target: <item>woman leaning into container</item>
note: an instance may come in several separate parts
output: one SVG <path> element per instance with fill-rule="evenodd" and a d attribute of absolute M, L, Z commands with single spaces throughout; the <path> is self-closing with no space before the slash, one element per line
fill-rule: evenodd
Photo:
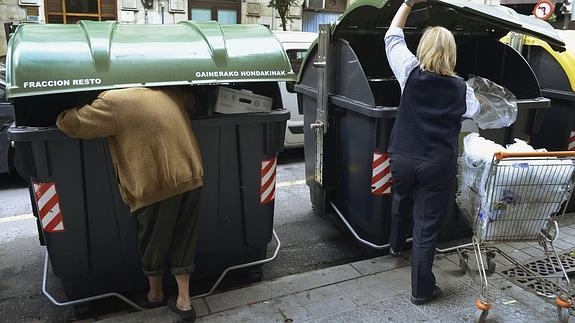
<path fill-rule="evenodd" d="M 458 151 L 458 140 L 461 127 L 462 117 L 471 117 L 479 110 L 479 104 L 472 89 L 454 71 L 456 63 L 456 45 L 454 37 L 450 31 L 441 27 L 431 27 L 424 32 L 414 56 L 407 47 L 402 30 L 414 4 L 425 1 L 419 0 L 406 0 L 398 10 L 384 38 L 387 58 L 390 66 L 400 85 L 402 92 L 398 115 L 392 131 L 389 148 L 391 156 L 391 170 L 394 186 L 390 243 L 390 253 L 398 256 L 404 247 L 411 220 L 413 216 L 413 247 L 411 276 L 412 286 L 411 302 L 417 305 L 426 303 L 440 296 L 441 291 L 432 272 L 432 267 L 438 235 L 449 206 L 452 188 L 455 182 Z"/>

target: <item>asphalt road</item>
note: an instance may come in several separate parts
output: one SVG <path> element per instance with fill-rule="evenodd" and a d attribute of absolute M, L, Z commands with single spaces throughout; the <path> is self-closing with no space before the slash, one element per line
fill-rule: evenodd
<path fill-rule="evenodd" d="M 95 303 L 91 313 L 85 316 L 76 316 L 72 307 L 58 307 L 51 304 L 41 293 L 41 280 L 45 249 L 39 245 L 35 219 L 31 215 L 32 210 L 28 190 L 22 180 L 1 176 L 0 181 L 0 322 L 61 322 L 82 318 L 100 319 L 124 313 L 130 309 L 115 300 Z M 309 197 L 309 191 L 304 182 L 303 150 L 297 149 L 280 154 L 277 176 L 277 189 L 275 209 L 275 229 L 282 243 L 282 248 L 277 258 L 272 262 L 263 266 L 263 280 L 269 280 L 284 276 L 364 259 L 368 257 L 349 237 L 339 232 L 331 223 L 313 214 Z M 61 299 L 65 299 L 57 279 L 50 274 L 48 289 Z M 241 279 L 223 285 L 230 289 L 242 283 Z M 272 250 L 275 246 L 271 243 L 268 249 Z"/>

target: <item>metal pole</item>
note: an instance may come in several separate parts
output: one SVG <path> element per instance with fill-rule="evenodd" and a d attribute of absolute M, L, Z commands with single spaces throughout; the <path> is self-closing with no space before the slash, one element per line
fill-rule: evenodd
<path fill-rule="evenodd" d="M 145 309 L 136 304 L 121 294 L 113 292 L 66 302 L 61 302 L 55 299 L 47 290 L 48 263 L 49 263 L 48 251 L 46 249 L 42 283 L 42 292 L 55 306 L 63 306 L 76 305 L 101 299 L 112 297 L 118 298 L 138 310 L 145 310 Z M 223 273 L 219 277 L 208 292 L 200 295 L 193 296 L 191 299 L 203 298 L 212 294 L 216 289 L 224 278 L 230 271 L 253 266 L 261 265 L 273 261 L 278 256 L 281 246 L 281 242 L 274 229 L 272 232 L 273 237 L 277 245 L 272 256 L 268 258 L 252 262 L 229 267 L 225 269 Z"/>
<path fill-rule="evenodd" d="M 138 310 L 146 310 L 124 296 L 118 293 L 108 293 L 76 300 L 64 302 L 60 302 L 55 299 L 47 290 L 47 285 L 48 265 L 49 261 L 48 252 L 46 249 L 43 274 L 42 285 L 42 292 L 54 305 L 59 306 L 65 306 L 76 305 L 97 300 L 112 297 L 116 297 Z"/>
<path fill-rule="evenodd" d="M 248 267 L 260 265 L 273 261 L 277 256 L 281 247 L 281 242 L 278 237 L 274 228 L 273 232 L 273 237 L 277 244 L 276 248 L 272 257 L 257 261 L 229 267 L 223 272 L 208 292 L 200 295 L 196 295 L 191 298 L 192 299 L 202 298 L 208 296 L 213 293 L 227 274 L 230 271 Z"/>
<path fill-rule="evenodd" d="M 362 238 L 357 234 L 353 228 L 345 218 L 343 215 L 333 202 L 330 202 L 331 207 L 333 208 L 340 219 L 355 238 L 357 240 L 361 243 L 369 247 L 376 249 L 385 249 L 389 248 L 389 243 L 387 244 L 381 245 L 377 245 Z M 405 241 L 409 242 L 413 240 L 412 238 L 409 238 Z"/>

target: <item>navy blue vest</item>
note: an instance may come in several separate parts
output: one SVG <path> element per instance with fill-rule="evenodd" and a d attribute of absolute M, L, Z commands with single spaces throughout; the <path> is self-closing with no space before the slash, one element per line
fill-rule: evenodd
<path fill-rule="evenodd" d="M 424 71 L 417 67 L 410 73 L 401 98 L 398 114 L 392 132 L 390 141 L 389 152 L 428 161 L 452 164 L 456 164 L 458 153 L 458 140 L 461 127 L 462 117 L 466 110 L 466 84 L 463 79 L 456 77 L 450 77 Z"/>

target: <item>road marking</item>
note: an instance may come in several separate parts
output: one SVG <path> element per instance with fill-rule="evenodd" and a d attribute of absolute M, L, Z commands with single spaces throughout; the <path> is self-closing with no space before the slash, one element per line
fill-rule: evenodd
<path fill-rule="evenodd" d="M 33 215 L 32 213 L 28 214 L 27 214 L 12 216 L 0 218 L 0 224 L 2 223 L 6 223 L 19 221 L 30 220 L 34 220 L 36 219 Z"/>
<path fill-rule="evenodd" d="M 19 221 L 30 220 L 36 220 L 36 216 L 35 218 L 32 213 L 28 214 L 25 214 L 6 217 L 0 218 L 0 224 L 2 223 L 6 223 Z M 304 180 L 298 180 L 294 181 L 289 181 L 278 183 L 277 183 L 276 187 L 287 187 L 301 185 L 303 185 L 307 182 Z"/>
<path fill-rule="evenodd" d="M 306 181 L 304 180 L 299 180 L 295 181 L 290 181 L 278 183 L 277 184 L 276 186 L 279 187 L 287 187 L 291 186 L 302 185 L 306 183 Z"/>

